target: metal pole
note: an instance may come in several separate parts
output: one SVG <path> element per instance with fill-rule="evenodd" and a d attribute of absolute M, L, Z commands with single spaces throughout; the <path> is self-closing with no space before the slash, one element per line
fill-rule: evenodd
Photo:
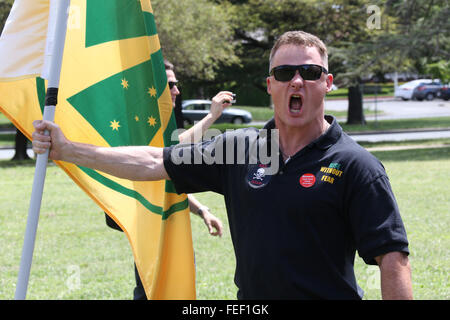
<path fill-rule="evenodd" d="M 378 119 L 377 114 L 378 116 L 377 111 L 378 113 L 377 106 L 377 95 L 378 87 L 382 87 L 380 86 L 375 86 L 375 102 L 374 100 L 375 104 L 375 125 L 377 128 L 378 124 Z"/>
<path fill-rule="evenodd" d="M 48 151 L 47 153 L 38 155 L 36 165 L 29 210 L 19 271 L 15 294 L 15 300 L 24 300 L 26 296 L 33 254 L 39 216 L 46 171 L 48 158 Z M 57 90 L 59 83 L 66 32 L 68 12 L 70 0 L 59 0 L 58 4 L 55 35 L 53 46 L 51 50 L 52 56 L 48 81 L 48 89 L 46 99 L 46 105 L 44 110 L 43 119 L 53 121 L 56 103 Z"/>

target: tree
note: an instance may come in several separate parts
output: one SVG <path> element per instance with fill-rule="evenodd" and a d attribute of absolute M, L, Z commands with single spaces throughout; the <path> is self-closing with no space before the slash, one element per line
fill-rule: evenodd
<path fill-rule="evenodd" d="M 394 21 L 396 32 L 390 34 L 386 34 L 386 38 L 393 40 L 391 50 L 401 51 L 402 56 L 417 59 L 425 58 L 434 62 L 438 61 L 442 59 L 447 60 L 450 58 L 450 21 L 448 18 L 450 14 L 450 3 L 446 0 L 388 0 L 386 3 L 386 13 L 395 18 Z"/>
<path fill-rule="evenodd" d="M 420 74 L 429 73 L 438 70 L 436 63 L 442 60 L 448 61 L 450 57 L 450 22 L 448 18 L 450 14 L 448 0 L 398 0 L 380 1 L 372 1 L 380 10 L 380 27 L 370 31 L 371 35 L 363 41 L 355 42 L 345 48 L 340 48 L 342 56 L 355 57 L 348 61 L 346 78 L 353 82 L 360 75 L 366 73 L 382 73 L 394 70 L 399 71 L 413 71 Z M 348 123 L 359 123 L 361 119 L 354 118 L 349 105 L 349 112 Z M 446 67 L 440 64 L 441 70 Z"/>
<path fill-rule="evenodd" d="M 219 4 L 206 0 L 151 0 L 154 12 L 160 41 L 164 57 L 168 59 L 176 66 L 177 74 L 182 77 L 192 80 L 213 80 L 221 66 L 228 66 L 240 62 L 234 52 L 236 43 L 233 40 L 233 30 L 231 25 L 232 7 L 226 4 Z"/>
<path fill-rule="evenodd" d="M 3 31 L 4 24 L 9 14 L 12 4 L 15 1 L 13 0 L 0 0 L 0 34 L 2 29 Z"/>
<path fill-rule="evenodd" d="M 15 142 L 15 154 L 11 160 L 16 160 L 18 161 L 30 159 L 27 153 L 27 150 L 28 140 L 26 137 L 21 131 L 17 129 L 16 131 Z"/>
<path fill-rule="evenodd" d="M 316 35 L 323 40 L 329 49 L 329 68 L 334 75 L 337 82 L 346 85 L 355 84 L 360 81 L 361 75 L 347 75 L 350 57 L 344 49 L 350 47 L 353 43 L 362 41 L 370 37 L 366 24 L 366 5 L 364 1 L 350 0 L 312 0 L 308 1 L 288 0 L 269 1 L 259 0 L 249 0 L 247 1 L 232 1 L 237 9 L 235 33 L 235 37 L 240 43 L 241 49 L 238 55 L 241 60 L 242 69 L 235 67 L 222 74 L 231 75 L 241 83 L 252 84 L 253 88 L 261 93 L 265 93 L 265 79 L 268 73 L 268 58 L 270 50 L 276 38 L 286 31 L 291 30 L 303 30 Z"/>
<path fill-rule="evenodd" d="M 428 64 L 425 69 L 426 73 L 430 75 L 435 79 L 439 79 L 443 82 L 442 83 L 446 84 L 450 82 L 450 61 L 440 60 L 440 61 Z"/>

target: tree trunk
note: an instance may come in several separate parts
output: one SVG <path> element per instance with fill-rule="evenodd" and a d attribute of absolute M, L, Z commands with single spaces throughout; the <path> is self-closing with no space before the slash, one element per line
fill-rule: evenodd
<path fill-rule="evenodd" d="M 19 130 L 17 129 L 16 133 L 15 142 L 15 154 L 13 158 L 11 160 L 17 161 L 30 159 L 27 153 L 27 148 L 28 140 L 24 134 Z"/>
<path fill-rule="evenodd" d="M 348 92 L 348 113 L 347 124 L 366 124 L 363 109 L 363 102 L 362 93 L 360 85 L 349 87 Z"/>
<path fill-rule="evenodd" d="M 397 90 L 398 86 L 398 73 L 396 70 L 394 74 L 394 80 L 393 78 L 394 82 L 394 90 Z"/>

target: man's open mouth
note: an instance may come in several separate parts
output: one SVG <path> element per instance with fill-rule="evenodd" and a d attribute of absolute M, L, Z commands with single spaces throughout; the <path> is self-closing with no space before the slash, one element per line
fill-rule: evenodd
<path fill-rule="evenodd" d="M 291 113 L 300 113 L 302 106 L 303 100 L 302 102 L 302 97 L 299 95 L 292 95 L 290 99 L 289 108 Z"/>

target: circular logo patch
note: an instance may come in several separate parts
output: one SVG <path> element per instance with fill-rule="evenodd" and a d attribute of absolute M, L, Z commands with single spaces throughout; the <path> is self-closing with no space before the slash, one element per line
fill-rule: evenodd
<path fill-rule="evenodd" d="M 307 188 L 311 187 L 315 184 L 316 180 L 315 176 L 313 174 L 307 173 L 303 175 L 300 178 L 299 182 L 302 187 Z"/>
<path fill-rule="evenodd" d="M 260 165 L 253 165 L 249 166 L 249 169 L 247 177 L 247 181 L 250 186 L 255 189 L 261 188 L 266 186 L 270 180 L 272 176 L 267 174 L 266 173 L 266 165 L 258 164 Z"/>

